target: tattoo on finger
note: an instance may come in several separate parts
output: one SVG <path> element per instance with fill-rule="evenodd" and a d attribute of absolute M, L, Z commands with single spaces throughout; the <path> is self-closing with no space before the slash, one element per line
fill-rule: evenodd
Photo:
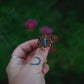
<path fill-rule="evenodd" d="M 36 63 L 31 62 L 30 65 L 40 65 L 41 63 L 41 59 L 39 57 L 35 57 L 32 59 L 37 59 L 39 61 Z"/>

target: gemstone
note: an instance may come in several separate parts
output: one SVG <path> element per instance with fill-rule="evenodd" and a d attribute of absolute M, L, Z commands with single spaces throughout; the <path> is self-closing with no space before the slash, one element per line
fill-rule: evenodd
<path fill-rule="evenodd" d="M 43 40 L 43 46 L 47 46 L 48 42 L 48 41 L 45 37 Z"/>

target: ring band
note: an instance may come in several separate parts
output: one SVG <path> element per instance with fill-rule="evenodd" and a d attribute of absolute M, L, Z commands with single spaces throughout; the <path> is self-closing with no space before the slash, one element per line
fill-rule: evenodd
<path fill-rule="evenodd" d="M 21 57 L 13 56 L 11 57 L 16 59 Z"/>

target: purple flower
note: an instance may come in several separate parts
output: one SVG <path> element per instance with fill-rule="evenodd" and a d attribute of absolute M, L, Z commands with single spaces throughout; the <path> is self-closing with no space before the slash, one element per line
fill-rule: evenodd
<path fill-rule="evenodd" d="M 42 27 L 40 31 L 41 31 L 42 34 L 52 34 L 53 31 L 50 27 L 46 26 L 44 27 Z"/>
<path fill-rule="evenodd" d="M 25 23 L 25 27 L 27 27 L 29 31 L 32 31 L 37 25 L 38 24 L 36 20 L 30 19 L 31 20 L 27 20 Z"/>

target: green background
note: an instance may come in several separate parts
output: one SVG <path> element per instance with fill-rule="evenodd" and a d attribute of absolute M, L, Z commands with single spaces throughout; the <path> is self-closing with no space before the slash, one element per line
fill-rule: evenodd
<path fill-rule="evenodd" d="M 10 59 L 11 55 L 11 54 L 13 51 L 17 46 L 25 41 L 30 40 L 36 38 L 41 34 L 40 31 L 41 27 L 46 26 L 46 25 L 52 28 L 54 32 L 58 37 L 58 41 L 59 40 L 54 46 L 56 48 L 56 52 L 50 52 L 48 56 L 48 63 L 50 67 L 50 70 L 46 76 L 46 80 L 47 84 L 84 84 L 84 9 L 84 0 L 0 0 L 0 81 L 1 82 L 8 84 L 7 83 L 6 67 Z M 33 19 L 37 20 L 39 24 L 38 25 L 32 32 L 30 32 L 26 29 L 24 25 L 27 19 Z"/>

